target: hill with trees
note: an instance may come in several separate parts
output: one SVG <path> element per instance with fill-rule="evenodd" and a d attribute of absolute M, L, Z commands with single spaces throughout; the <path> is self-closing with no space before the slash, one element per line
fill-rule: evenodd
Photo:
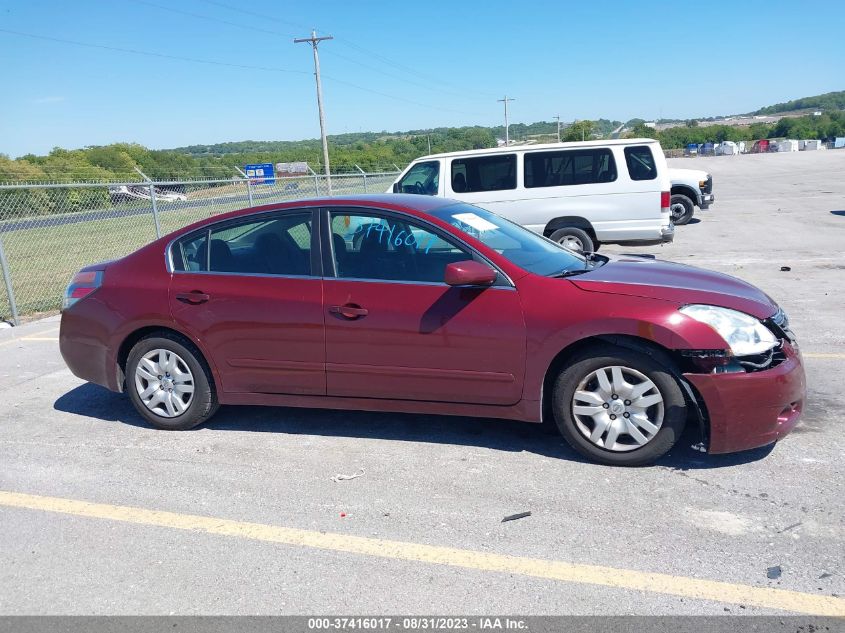
<path fill-rule="evenodd" d="M 805 97 L 798 99 L 776 104 L 762 108 L 751 114 L 760 115 L 767 115 L 791 112 L 811 109 L 815 110 L 830 111 L 841 110 L 845 109 L 845 91 L 837 91 L 809 97 Z"/>

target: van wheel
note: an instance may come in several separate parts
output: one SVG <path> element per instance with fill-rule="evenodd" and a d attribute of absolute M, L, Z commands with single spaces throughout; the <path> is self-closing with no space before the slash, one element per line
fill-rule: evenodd
<path fill-rule="evenodd" d="M 680 194 L 671 195 L 670 209 L 671 217 L 673 223 L 678 226 L 688 224 L 692 218 L 694 213 L 694 205 L 692 200 L 687 196 Z"/>
<path fill-rule="evenodd" d="M 212 416 L 219 407 L 210 372 L 200 352 L 187 342 L 166 332 L 160 332 L 141 339 L 131 350 L 126 362 L 127 392 L 138 413 L 156 428 L 167 430 L 187 430 L 200 424 Z"/>
<path fill-rule="evenodd" d="M 584 230 L 573 227 L 567 227 L 556 230 L 551 234 L 550 239 L 575 252 L 594 252 L 594 244 L 592 238 Z"/>
<path fill-rule="evenodd" d="M 575 450 L 594 461 L 610 465 L 640 466 L 652 463 L 671 449 L 680 437 L 686 424 L 687 410 L 685 399 L 679 385 L 663 363 L 648 355 L 631 350 L 601 344 L 586 350 L 574 359 L 558 376 L 554 386 L 552 406 L 555 420 L 562 435 Z"/>

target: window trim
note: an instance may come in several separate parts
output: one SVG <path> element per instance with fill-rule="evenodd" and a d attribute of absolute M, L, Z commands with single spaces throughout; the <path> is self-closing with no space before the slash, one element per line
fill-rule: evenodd
<path fill-rule="evenodd" d="M 522 170 L 523 184 L 523 189 L 545 189 L 557 187 L 588 186 L 602 185 L 616 182 L 619 177 L 619 171 L 614 154 L 610 146 L 588 147 L 590 148 L 542 150 L 530 151 L 526 150 L 523 154 L 523 166 Z M 612 164 L 614 173 L 614 179 L 607 181 L 597 181 L 586 183 L 579 183 L 552 185 L 533 185 L 529 186 L 527 183 L 527 167 L 530 156 L 538 155 L 553 154 L 557 155 L 564 154 L 586 154 L 589 153 L 602 153 L 608 155 Z"/>
<path fill-rule="evenodd" d="M 480 194 L 504 191 L 515 191 L 519 189 L 519 161 L 519 156 L 525 152 L 502 152 L 475 156 L 471 155 L 465 155 L 452 158 L 448 161 L 448 182 L 449 192 L 458 195 Z M 514 187 L 495 189 L 487 189 L 479 191 L 472 191 L 456 192 L 453 188 L 452 184 L 453 180 L 453 166 L 456 161 L 481 160 L 488 160 L 503 157 L 512 157 L 514 161 Z"/>
<path fill-rule="evenodd" d="M 296 207 L 295 208 L 277 209 L 246 214 L 231 218 L 215 221 L 193 230 L 179 235 L 170 240 L 165 248 L 165 263 L 167 272 L 174 275 L 183 274 L 222 276 L 289 278 L 305 279 L 322 278 L 322 256 L 320 248 L 319 231 L 319 217 L 320 207 Z M 264 218 L 275 219 L 279 216 L 299 214 L 305 215 L 310 214 L 311 230 L 310 266 L 311 274 L 303 275 L 240 272 L 176 270 L 174 265 L 173 250 L 177 243 L 205 232 L 208 238 L 212 230 L 217 230 L 232 225 L 260 221 Z"/>
<path fill-rule="evenodd" d="M 412 285 L 421 285 L 451 287 L 443 281 L 439 282 L 430 282 L 406 280 L 393 280 L 345 277 L 339 277 L 335 268 L 335 258 L 331 227 L 331 213 L 348 209 L 386 219 L 392 217 L 403 221 L 420 225 L 445 241 L 467 252 L 473 260 L 478 259 L 498 272 L 497 280 L 489 288 L 516 289 L 514 282 L 503 269 L 465 241 L 422 217 L 401 211 L 376 208 L 363 205 L 344 205 L 336 207 L 326 207 L 322 209 L 320 229 L 322 240 L 324 279 L 347 281 Z"/>

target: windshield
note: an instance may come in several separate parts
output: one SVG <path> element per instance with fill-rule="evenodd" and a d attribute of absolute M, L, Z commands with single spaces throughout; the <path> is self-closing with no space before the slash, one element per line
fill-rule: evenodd
<path fill-rule="evenodd" d="M 402 179 L 397 184 L 395 191 L 398 193 L 407 193 L 425 195 L 437 195 L 439 186 L 439 161 L 429 161 L 415 164 Z"/>
<path fill-rule="evenodd" d="M 519 267 L 538 275 L 553 276 L 572 271 L 584 271 L 588 266 L 585 258 L 527 229 L 501 217 L 475 206 L 466 204 L 455 204 L 429 211 L 431 215 L 449 223 L 493 249 Z"/>

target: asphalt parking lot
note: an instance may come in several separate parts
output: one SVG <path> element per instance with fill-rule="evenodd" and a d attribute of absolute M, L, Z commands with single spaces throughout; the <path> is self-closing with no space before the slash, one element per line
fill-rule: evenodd
<path fill-rule="evenodd" d="M 126 397 L 81 382 L 65 368 L 58 351 L 58 320 L 54 317 L 0 333 L 0 614 L 255 614 L 356 613 L 671 614 L 845 613 L 845 534 L 843 377 L 845 366 L 845 151 L 672 160 L 673 165 L 710 170 L 717 204 L 677 231 L 674 244 L 639 251 L 732 274 L 762 287 L 787 310 L 805 355 L 809 394 L 803 421 L 793 434 L 774 447 L 728 456 L 707 456 L 693 451 L 687 438 L 656 466 L 638 469 L 611 468 L 584 462 L 562 442 L 532 425 L 479 419 L 268 408 L 225 408 L 208 424 L 191 432 L 155 432 L 135 413 Z M 502 517 L 527 510 L 532 516 L 503 523 Z M 358 478 L 332 481 L 333 475 L 362 473 Z"/>

